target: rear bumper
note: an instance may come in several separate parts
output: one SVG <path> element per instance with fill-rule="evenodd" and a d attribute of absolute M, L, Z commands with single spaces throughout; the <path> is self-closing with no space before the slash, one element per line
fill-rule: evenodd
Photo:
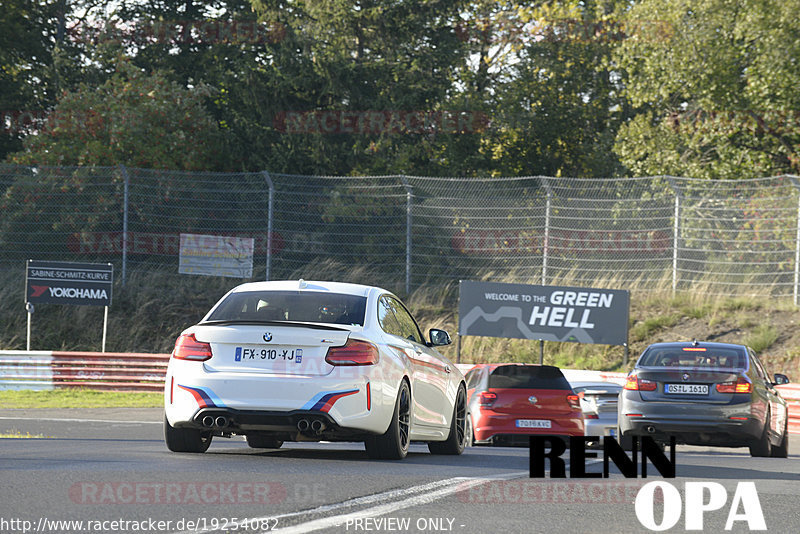
<path fill-rule="evenodd" d="M 286 412 L 251 410 L 240 410 L 228 408 L 210 407 L 199 410 L 190 421 L 179 423 L 178 427 L 193 428 L 218 433 L 248 434 L 253 433 L 267 433 L 279 439 L 296 441 L 309 440 L 326 440 L 330 441 L 341 440 L 351 440 L 371 435 L 371 433 L 342 427 L 327 413 L 313 410 L 297 410 Z"/>
<path fill-rule="evenodd" d="M 168 370 L 165 386 L 165 410 L 168 421 L 174 427 L 201 428 L 204 416 L 225 417 L 234 423 L 225 432 L 292 431 L 297 432 L 297 424 L 304 414 L 325 423 L 326 428 L 337 429 L 336 435 L 384 433 L 388 427 L 397 394 L 395 385 L 386 383 L 380 376 L 331 374 L 327 376 L 274 376 L 250 373 L 209 372 L 196 362 L 185 362 L 172 360 Z M 332 437 L 329 430 L 321 439 Z"/>
<path fill-rule="evenodd" d="M 686 404 L 659 402 L 645 402 L 626 399 L 620 405 L 618 420 L 620 431 L 623 436 L 650 436 L 656 439 L 666 441 L 673 435 L 678 442 L 694 445 L 737 446 L 745 446 L 762 435 L 764 423 L 750 413 L 750 402 L 723 405 L 705 404 Z"/>
<path fill-rule="evenodd" d="M 480 414 L 473 414 L 473 432 L 475 444 L 484 444 L 513 445 L 519 444 L 527 446 L 529 442 L 528 437 L 532 435 L 584 436 L 584 424 L 582 415 L 552 417 L 543 415 L 525 418 L 514 415 L 509 415 L 484 412 Z M 521 428 L 516 425 L 517 419 L 534 419 L 550 421 L 550 428 Z"/>

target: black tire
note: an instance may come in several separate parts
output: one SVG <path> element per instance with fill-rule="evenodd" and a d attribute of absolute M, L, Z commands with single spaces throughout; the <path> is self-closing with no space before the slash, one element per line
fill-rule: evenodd
<path fill-rule="evenodd" d="M 409 437 L 411 402 L 410 387 L 404 379 L 400 385 L 391 421 L 386 432 L 379 436 L 372 436 L 365 440 L 365 448 L 370 458 L 398 460 L 406 457 L 410 442 Z"/>
<path fill-rule="evenodd" d="M 176 428 L 171 426 L 165 416 L 164 423 L 164 433 L 166 445 L 170 451 L 175 452 L 202 453 L 208 449 L 212 440 L 212 435 L 208 432 L 204 432 L 200 430 L 188 428 Z"/>
<path fill-rule="evenodd" d="M 455 401 L 448 438 L 444 441 L 440 442 L 428 442 L 428 448 L 432 454 L 455 455 L 459 455 L 463 453 L 466 442 L 467 423 L 466 410 L 466 393 L 464 387 L 460 385 Z"/>
<path fill-rule="evenodd" d="M 621 432 L 619 427 L 617 427 L 617 439 L 621 447 L 625 450 L 632 450 L 633 446 L 633 440 L 631 435 L 623 435 Z"/>
<path fill-rule="evenodd" d="M 772 453 L 772 446 L 769 437 L 769 432 L 770 416 L 768 412 L 761 438 L 751 443 L 749 447 L 750 453 L 752 457 L 769 457 Z"/>
<path fill-rule="evenodd" d="M 272 437 L 259 434 L 247 434 L 246 437 L 247 444 L 252 448 L 277 449 L 283 445 L 283 441 Z"/>
<path fill-rule="evenodd" d="M 773 446 L 771 452 L 771 457 L 782 458 L 788 458 L 788 417 L 784 427 L 783 438 L 779 446 Z"/>

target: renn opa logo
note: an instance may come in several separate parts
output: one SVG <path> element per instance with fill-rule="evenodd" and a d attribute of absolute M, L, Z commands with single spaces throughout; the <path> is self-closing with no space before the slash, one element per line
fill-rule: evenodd
<path fill-rule="evenodd" d="M 703 530 L 704 513 L 723 509 L 728 501 L 728 492 L 722 484 L 706 481 L 684 483 L 684 500 L 675 485 L 665 481 L 654 481 L 644 485 L 635 498 L 635 514 L 641 525 L 652 531 L 664 531 L 676 526 L 684 513 L 686 530 Z M 630 457 L 615 439 L 606 437 L 602 439 L 603 472 L 587 472 L 587 459 L 596 459 L 599 453 L 586 450 L 586 442 L 599 442 L 599 436 L 571 436 L 569 440 L 569 478 L 609 478 L 609 468 L 612 461 L 626 479 L 638 477 L 639 452 L 641 452 L 640 472 L 642 478 L 646 478 L 648 459 L 663 478 L 675 478 L 676 469 L 675 454 L 675 437 L 670 438 L 669 458 L 652 437 L 633 437 Z M 545 462 L 549 460 L 550 478 L 566 478 L 566 462 L 561 456 L 566 452 L 567 444 L 563 436 L 530 436 L 530 478 L 545 478 Z M 736 522 L 744 522 L 749 530 L 766 530 L 766 524 L 754 482 L 739 481 L 731 499 L 724 530 L 730 531 Z M 660 520 L 656 518 L 655 502 L 664 502 Z"/>

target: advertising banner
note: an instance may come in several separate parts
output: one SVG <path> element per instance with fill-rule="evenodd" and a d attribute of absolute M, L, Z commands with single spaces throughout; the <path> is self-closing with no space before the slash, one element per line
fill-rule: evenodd
<path fill-rule="evenodd" d="M 180 234 L 180 246 L 179 273 L 212 276 L 218 276 L 238 278 L 252 278 L 254 243 L 254 239 L 224 236 L 189 234 Z"/>
<path fill-rule="evenodd" d="M 459 334 L 464 335 L 617 345 L 626 344 L 628 335 L 629 291 L 619 290 L 465 281 L 461 281 L 459 304 Z"/>

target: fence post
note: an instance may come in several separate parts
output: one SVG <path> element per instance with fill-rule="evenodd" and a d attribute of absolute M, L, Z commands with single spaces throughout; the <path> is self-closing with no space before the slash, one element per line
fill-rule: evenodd
<path fill-rule="evenodd" d="M 788 177 L 794 187 L 798 192 L 797 228 L 796 229 L 795 255 L 794 270 L 793 297 L 793 302 L 795 306 L 798 306 L 798 284 L 800 284 L 800 181 L 798 181 L 798 177 L 790 175 Z"/>
<path fill-rule="evenodd" d="M 406 190 L 406 256 L 405 260 L 406 266 L 405 291 L 406 295 L 410 295 L 411 277 L 411 265 L 412 243 L 412 205 L 413 189 L 408 181 L 407 177 L 403 175 L 400 178 Z"/>
<path fill-rule="evenodd" d="M 273 217 L 274 195 L 274 185 L 268 172 L 266 170 L 262 172 L 268 187 L 268 201 L 267 224 L 267 232 L 265 276 L 266 281 L 270 281 L 271 271 L 272 239 L 273 237 Z"/>
<path fill-rule="evenodd" d="M 673 297 L 676 295 L 678 279 L 678 255 L 680 224 L 680 201 L 681 195 L 680 191 L 673 177 L 669 177 L 670 188 L 675 192 L 674 213 L 673 258 L 672 273 L 672 291 Z"/>
<path fill-rule="evenodd" d="M 123 179 L 123 217 L 122 240 L 122 265 L 121 282 L 123 288 L 126 284 L 127 266 L 128 236 L 129 199 L 129 176 L 125 165 L 120 164 L 119 166 Z"/>
<path fill-rule="evenodd" d="M 542 182 L 546 191 L 545 222 L 543 246 L 542 271 L 542 279 L 541 284 L 544 286 L 547 282 L 547 270 L 548 264 L 549 242 L 552 191 L 546 177 L 542 177 Z"/>

